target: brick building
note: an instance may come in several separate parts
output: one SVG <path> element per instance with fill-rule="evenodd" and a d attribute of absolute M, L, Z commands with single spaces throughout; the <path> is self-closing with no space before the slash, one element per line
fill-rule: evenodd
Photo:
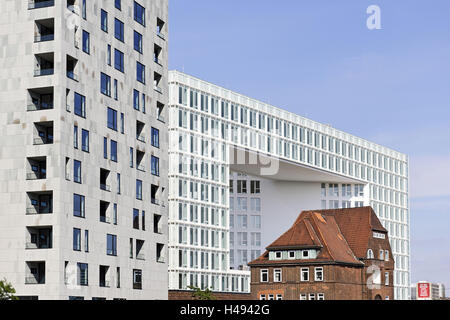
<path fill-rule="evenodd" d="M 292 227 L 268 247 L 266 252 L 259 258 L 249 263 L 251 270 L 251 299 L 260 300 L 282 299 L 289 300 L 386 300 L 394 298 L 393 279 L 394 262 L 387 231 L 382 225 L 371 207 L 358 208 L 308 211 L 302 212 Z"/>

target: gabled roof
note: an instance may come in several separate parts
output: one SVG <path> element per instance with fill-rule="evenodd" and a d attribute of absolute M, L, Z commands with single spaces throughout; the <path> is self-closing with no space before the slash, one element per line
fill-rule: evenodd
<path fill-rule="evenodd" d="M 388 232 L 382 225 L 375 213 L 371 207 L 362 207 L 360 208 L 337 209 L 325 210 L 319 210 L 313 211 L 320 213 L 325 216 L 333 216 L 336 220 L 342 233 L 343 234 L 352 250 L 358 258 L 365 258 L 367 254 L 369 239 L 373 231 L 384 233 Z"/>
<path fill-rule="evenodd" d="M 248 264 L 275 263 L 304 263 L 309 261 L 304 260 L 272 261 L 268 261 L 268 251 L 295 249 L 318 248 L 320 252 L 314 262 L 330 262 L 362 265 L 364 263 L 359 260 L 366 257 L 369 241 L 373 231 L 387 233 L 387 231 L 381 224 L 375 213 L 371 207 L 364 207 L 360 208 L 306 211 L 302 212 L 295 222 L 292 227 L 271 244 L 267 247 L 267 251 L 260 257 Z"/>
<path fill-rule="evenodd" d="M 274 242 L 267 247 L 272 250 L 279 249 L 309 248 L 319 248 L 323 246 L 315 231 L 311 224 L 310 219 L 306 218 L 297 222 L 287 231 Z"/>

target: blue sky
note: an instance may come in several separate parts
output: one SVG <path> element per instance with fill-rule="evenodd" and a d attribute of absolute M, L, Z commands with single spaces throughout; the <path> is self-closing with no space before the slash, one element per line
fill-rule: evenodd
<path fill-rule="evenodd" d="M 444 282 L 450 290 L 450 127 L 450 0 L 398 0 L 394 1 L 336 0 L 305 1 L 293 0 L 272 1 L 266 0 L 225 1 L 199 0 L 192 1 L 170 0 L 170 67 L 288 110 L 408 154 L 410 161 L 412 281 L 424 280 Z M 381 8 L 381 30 L 370 30 L 366 27 L 367 7 L 374 4 Z"/>

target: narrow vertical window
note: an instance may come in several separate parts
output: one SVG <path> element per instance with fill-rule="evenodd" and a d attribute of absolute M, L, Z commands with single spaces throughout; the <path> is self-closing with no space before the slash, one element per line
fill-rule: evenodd
<path fill-rule="evenodd" d="M 90 34 L 87 32 L 83 30 L 82 43 L 82 49 L 85 53 L 90 54 Z"/>
<path fill-rule="evenodd" d="M 114 79 L 114 99 L 117 100 L 118 100 L 118 80 L 116 79 Z"/>
<path fill-rule="evenodd" d="M 121 177 L 120 173 L 117 173 L 117 194 L 119 194 L 120 196 L 121 192 Z"/>
<path fill-rule="evenodd" d="M 77 149 L 78 149 L 78 126 L 75 125 L 74 128 L 74 148 Z"/>
<path fill-rule="evenodd" d="M 124 113 L 121 113 L 121 133 L 124 134 Z"/>
<path fill-rule="evenodd" d="M 134 166 L 134 151 L 132 147 L 130 147 L 130 167 L 133 168 Z"/>
<path fill-rule="evenodd" d="M 104 137 L 104 145 L 103 143 L 104 149 L 104 159 L 108 159 L 108 151 L 107 153 L 108 145 L 108 141 L 106 137 Z"/>
<path fill-rule="evenodd" d="M 87 230 L 85 230 L 85 244 L 84 242 L 85 246 L 85 252 L 89 252 L 89 231 Z"/>
<path fill-rule="evenodd" d="M 105 31 L 103 32 L 108 32 L 108 16 L 107 12 L 102 9 L 101 12 L 101 30 Z"/>

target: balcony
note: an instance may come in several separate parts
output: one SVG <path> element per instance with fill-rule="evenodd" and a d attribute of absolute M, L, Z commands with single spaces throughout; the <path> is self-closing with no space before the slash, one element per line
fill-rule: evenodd
<path fill-rule="evenodd" d="M 46 179 L 46 157 L 29 157 L 31 158 L 27 158 L 27 174 L 26 176 L 27 180 L 39 180 Z"/>
<path fill-rule="evenodd" d="M 156 261 L 159 263 L 165 263 L 165 248 L 164 244 L 157 243 L 156 248 Z"/>
<path fill-rule="evenodd" d="M 67 74 L 66 74 L 68 78 L 74 80 L 74 81 L 79 82 L 79 78 L 78 75 L 77 75 L 72 71 L 67 71 Z"/>
<path fill-rule="evenodd" d="M 137 120 L 136 123 L 136 138 L 137 140 L 145 143 L 145 133 L 144 135 L 145 129 L 145 123 L 142 122 Z"/>
<path fill-rule="evenodd" d="M 145 260 L 144 247 L 144 245 L 145 241 L 141 240 L 136 240 L 136 259 L 139 260 Z"/>
<path fill-rule="evenodd" d="M 138 133 L 136 137 L 137 140 L 144 143 L 146 142 L 146 136 L 144 134 L 140 133 L 140 134 Z"/>
<path fill-rule="evenodd" d="M 40 191 L 36 192 L 27 192 L 27 202 L 26 215 L 53 214 L 53 191 Z"/>
<path fill-rule="evenodd" d="M 154 72 L 154 90 L 159 93 L 162 94 L 163 92 L 161 86 L 160 88 L 160 84 L 162 77 L 163 76 L 156 72 Z"/>
<path fill-rule="evenodd" d="M 103 223 L 111 223 L 111 220 L 108 214 L 108 209 L 110 204 L 109 202 L 101 201 L 100 200 L 100 204 L 99 221 Z"/>
<path fill-rule="evenodd" d="M 144 261 L 145 259 L 145 254 L 144 253 L 140 253 L 138 254 L 137 254 L 136 258 L 137 260 L 141 260 Z"/>
<path fill-rule="evenodd" d="M 156 115 L 157 120 L 161 121 L 159 122 L 165 123 L 165 120 L 163 115 L 164 111 L 164 104 L 157 102 Z"/>
<path fill-rule="evenodd" d="M 54 39 L 54 34 L 43 34 L 45 35 L 41 35 L 35 36 L 35 43 L 50 41 L 53 41 Z"/>
<path fill-rule="evenodd" d="M 30 285 L 36 285 L 45 284 L 45 262 L 35 261 L 29 261 L 27 262 L 26 263 L 26 267 L 25 284 Z"/>
<path fill-rule="evenodd" d="M 80 13 L 79 11 L 80 5 L 78 4 L 78 0 L 67 0 L 67 9 L 73 13 L 77 15 L 81 14 Z"/>
<path fill-rule="evenodd" d="M 100 189 L 104 191 L 110 192 L 111 190 L 110 186 L 108 183 L 110 172 L 109 170 L 103 169 L 101 167 L 100 172 Z"/>
<path fill-rule="evenodd" d="M 161 66 L 162 66 L 162 61 L 161 56 L 162 48 L 159 46 L 155 44 L 154 45 L 154 51 L 153 58 L 155 63 Z"/>
<path fill-rule="evenodd" d="M 138 290 L 142 290 L 142 283 L 138 282 L 134 282 L 133 285 L 133 289 Z"/>
<path fill-rule="evenodd" d="M 110 282 L 111 281 L 107 280 L 109 275 L 109 266 L 100 266 L 99 269 L 99 287 L 105 288 L 109 288 L 110 286 Z"/>
<path fill-rule="evenodd" d="M 162 216 L 160 215 L 154 214 L 153 228 L 153 232 L 156 234 L 162 234 L 162 222 L 161 224 Z"/>
<path fill-rule="evenodd" d="M 36 43 L 49 41 L 53 41 L 54 39 L 54 19 L 46 19 L 42 20 L 37 20 L 35 23 L 35 35 L 34 42 Z"/>
<path fill-rule="evenodd" d="M 26 250 L 46 249 L 52 249 L 52 227 L 27 227 L 28 234 L 27 235 Z"/>
<path fill-rule="evenodd" d="M 157 93 L 162 94 L 163 94 L 162 88 L 160 88 L 156 83 L 154 86 L 154 89 Z"/>
<path fill-rule="evenodd" d="M 157 19 L 156 34 L 163 40 L 165 40 L 166 39 L 164 33 L 163 35 L 163 31 L 165 23 L 164 21 L 158 18 Z"/>
<path fill-rule="evenodd" d="M 36 54 L 35 57 L 35 65 L 36 67 L 34 71 L 34 75 L 35 77 L 52 75 L 54 74 L 54 54 L 52 53 L 44 53 L 40 54 Z"/>
<path fill-rule="evenodd" d="M 36 122 L 35 124 L 34 122 L 34 127 L 33 144 L 36 145 L 43 145 L 52 144 L 54 143 L 53 130 L 53 122 Z"/>
<path fill-rule="evenodd" d="M 77 82 L 79 82 L 79 77 L 77 73 L 77 69 L 78 61 L 77 59 L 67 55 L 66 70 L 66 74 L 68 78 L 73 80 Z"/>
<path fill-rule="evenodd" d="M 111 187 L 109 185 L 105 184 L 100 184 L 100 189 L 107 192 L 111 192 Z"/>
<path fill-rule="evenodd" d="M 158 194 L 159 186 L 151 184 L 151 203 L 155 205 L 160 205 L 158 198 Z"/>
<path fill-rule="evenodd" d="M 49 110 L 54 108 L 54 87 L 46 87 L 44 88 L 40 88 L 28 89 L 28 98 L 27 111 L 32 111 Z"/>
<path fill-rule="evenodd" d="M 144 167 L 145 159 L 145 152 L 144 152 L 137 150 L 136 151 L 136 166 L 137 170 L 144 172 L 145 172 L 145 165 Z"/>
<path fill-rule="evenodd" d="M 53 0 L 44 0 L 46 1 L 39 0 L 35 0 L 33 1 L 29 1 L 28 6 L 28 10 L 35 9 L 50 7 L 53 7 L 55 3 L 55 1 Z"/>

